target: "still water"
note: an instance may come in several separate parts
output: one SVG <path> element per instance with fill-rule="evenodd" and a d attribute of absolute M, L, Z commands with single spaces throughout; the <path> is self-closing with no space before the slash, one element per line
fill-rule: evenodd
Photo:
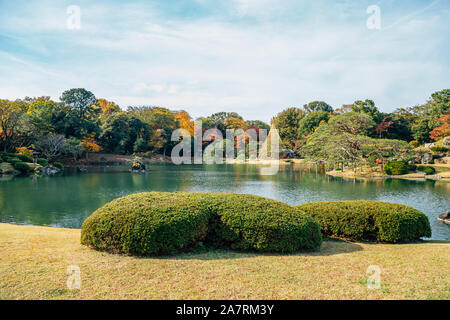
<path fill-rule="evenodd" d="M 125 167 L 94 167 L 83 173 L 68 171 L 61 176 L 51 177 L 0 177 L 0 222 L 9 222 L 23 224 L 79 228 L 86 217 L 99 207 L 113 199 L 133 193 L 147 191 L 232 192 L 254 194 L 282 201 L 292 205 L 315 201 L 357 199 L 376 200 L 406 204 L 425 212 L 428 216 L 432 227 L 432 239 L 443 240 L 450 240 L 450 227 L 437 221 L 437 216 L 450 209 L 450 183 L 430 181 L 409 181 L 394 179 L 371 181 L 336 178 L 327 176 L 322 173 L 292 165 L 282 166 L 278 174 L 271 176 L 260 175 L 258 165 L 152 165 L 149 173 L 130 173 Z"/>

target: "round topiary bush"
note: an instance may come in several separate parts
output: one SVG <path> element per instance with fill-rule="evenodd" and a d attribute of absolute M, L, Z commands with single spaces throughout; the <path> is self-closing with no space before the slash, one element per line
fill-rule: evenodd
<path fill-rule="evenodd" d="M 305 250 L 317 250 L 321 244 L 320 226 L 310 217 L 304 214 L 301 210 L 278 201 L 253 195 L 226 193 L 205 193 L 203 194 L 194 194 L 194 197 L 200 197 L 205 211 L 209 214 L 210 220 L 207 241 L 215 246 L 240 250 L 254 250 L 268 252 L 293 252 Z"/>
<path fill-rule="evenodd" d="M 319 225 L 310 217 L 306 215 L 299 209 L 277 201 L 251 195 L 216 193 L 169 193 L 152 192 L 132 195 L 114 200 L 96 211 L 82 223 L 81 243 L 102 250 L 143 255 L 171 254 L 207 245 L 208 246 L 241 250 L 253 250 L 267 252 L 293 252 L 301 250 L 314 250 L 319 248 L 322 240 Z"/>
<path fill-rule="evenodd" d="M 22 173 L 26 173 L 30 171 L 31 169 L 29 165 L 27 163 L 23 162 L 15 162 L 13 165 L 15 169 L 21 172 Z"/>
<path fill-rule="evenodd" d="M 23 162 L 31 163 L 33 162 L 33 158 L 30 157 L 26 155 L 20 154 L 18 154 L 17 157 L 19 159 Z"/>
<path fill-rule="evenodd" d="M 43 166 L 47 166 L 48 164 L 48 160 L 47 160 L 43 158 L 38 158 L 37 161 L 38 164 Z"/>
<path fill-rule="evenodd" d="M 316 219 L 320 223 L 323 236 L 329 236 L 340 237 L 355 240 L 374 240 L 392 243 L 417 240 L 423 237 L 431 237 L 431 230 L 429 221 L 426 215 L 420 211 L 405 205 L 375 201 L 354 200 L 350 201 L 336 201 L 307 203 L 297 206 L 299 208 Z"/>
<path fill-rule="evenodd" d="M 200 201 L 170 193 L 140 193 L 116 199 L 97 210 L 83 222 L 81 233 L 81 243 L 102 250 L 125 253 L 146 255 L 155 254 L 171 254 L 195 246 L 204 239 L 207 233 L 208 221 L 208 215 L 202 211 Z"/>
<path fill-rule="evenodd" d="M 436 171 L 434 167 L 428 166 L 418 166 L 417 169 L 417 171 L 424 172 L 426 175 L 430 175 L 435 174 Z"/>
<path fill-rule="evenodd" d="M 64 165 L 62 163 L 58 162 L 54 162 L 53 165 L 55 167 L 61 170 L 65 169 L 64 168 Z"/>
<path fill-rule="evenodd" d="M 386 163 L 383 168 L 386 174 L 391 175 L 399 175 L 406 174 L 408 171 L 408 165 L 406 161 L 390 161 Z"/>
<path fill-rule="evenodd" d="M 18 162 L 21 162 L 21 160 L 17 158 L 13 158 L 9 157 L 11 158 L 7 158 L 7 162 L 13 165 Z"/>

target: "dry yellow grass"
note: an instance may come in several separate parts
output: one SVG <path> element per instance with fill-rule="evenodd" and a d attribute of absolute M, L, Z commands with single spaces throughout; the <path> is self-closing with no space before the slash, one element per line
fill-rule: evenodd
<path fill-rule="evenodd" d="M 98 252 L 79 245 L 80 230 L 0 224 L 0 299 L 7 299 L 450 299 L 450 282 L 448 270 L 450 263 L 450 242 L 429 242 L 397 245 L 350 243 L 338 241 L 325 241 L 320 252 L 315 253 L 287 255 L 253 254 L 222 251 L 182 255 L 162 258 L 139 258 Z M 371 265 L 378 265 L 381 269 L 381 290 L 368 289 L 366 283 L 366 270 Z M 66 270 L 69 265 L 78 265 L 81 271 L 81 290 L 68 290 L 66 283 L 68 277 Z"/>

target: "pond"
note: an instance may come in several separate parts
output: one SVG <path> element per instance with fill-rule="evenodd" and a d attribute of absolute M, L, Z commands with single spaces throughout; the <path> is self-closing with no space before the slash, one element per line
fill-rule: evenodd
<path fill-rule="evenodd" d="M 17 177 L 11 178 L 4 176 L 0 178 L 0 221 L 21 224 L 55 226 L 60 227 L 79 228 L 86 217 L 99 207 L 113 199 L 133 193 L 147 191 L 232 192 L 254 194 L 282 201 L 292 205 L 308 202 L 330 200 L 360 199 L 393 202 L 409 205 L 427 213 L 432 227 L 432 239 L 441 240 L 450 240 L 450 227 L 437 221 L 437 216 L 450 209 L 450 183 L 431 181 L 409 181 L 397 179 L 375 180 L 348 180 L 327 176 L 322 172 L 317 172 L 293 164 L 280 167 L 279 173 L 273 176 L 261 175 L 258 165 L 243 164 L 225 165 L 163 165 L 152 165 L 148 173 L 130 173 L 126 167 L 90 167 L 87 172 L 66 171 L 62 176 L 48 177 Z"/>

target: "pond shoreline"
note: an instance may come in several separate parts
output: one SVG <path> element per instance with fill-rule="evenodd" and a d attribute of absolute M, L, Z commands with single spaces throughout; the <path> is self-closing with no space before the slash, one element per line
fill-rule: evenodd
<path fill-rule="evenodd" d="M 335 177 L 349 178 L 372 179 L 392 179 L 415 180 L 423 181 L 428 180 L 450 182 L 450 165 L 440 164 L 442 165 L 432 165 L 437 171 L 435 174 L 429 175 L 420 172 L 410 173 L 402 175 L 387 175 L 382 172 L 376 168 L 371 168 L 371 170 L 366 170 L 364 173 L 359 170 L 355 171 L 351 170 L 339 171 L 335 170 L 327 171 L 326 174 L 327 175 Z M 448 169 L 448 171 L 444 171 Z"/>
<path fill-rule="evenodd" d="M 298 205 L 303 203 L 332 200 L 373 200 L 398 203 L 411 206 L 425 213 L 429 218 L 432 228 L 432 240 L 450 240 L 449 227 L 436 220 L 437 216 L 449 210 L 450 203 L 448 197 L 450 184 L 427 180 L 416 183 L 405 179 L 354 179 L 336 178 L 326 175 L 321 167 L 316 173 L 314 166 L 295 164 L 280 165 L 278 173 L 274 175 L 264 175 L 261 171 L 262 165 L 251 164 L 245 165 L 234 164 L 216 165 L 178 165 L 161 163 L 152 165 L 146 173 L 130 173 L 128 166 L 92 166 L 83 171 L 73 168 L 66 168 L 65 173 L 52 177 L 17 177 L 0 179 L 0 222 L 9 222 L 33 225 L 43 225 L 79 228 L 84 220 L 93 212 L 111 200 L 134 193 L 151 191 L 170 192 L 180 191 L 191 192 L 232 192 L 257 195 L 286 203 L 290 205 Z"/>

